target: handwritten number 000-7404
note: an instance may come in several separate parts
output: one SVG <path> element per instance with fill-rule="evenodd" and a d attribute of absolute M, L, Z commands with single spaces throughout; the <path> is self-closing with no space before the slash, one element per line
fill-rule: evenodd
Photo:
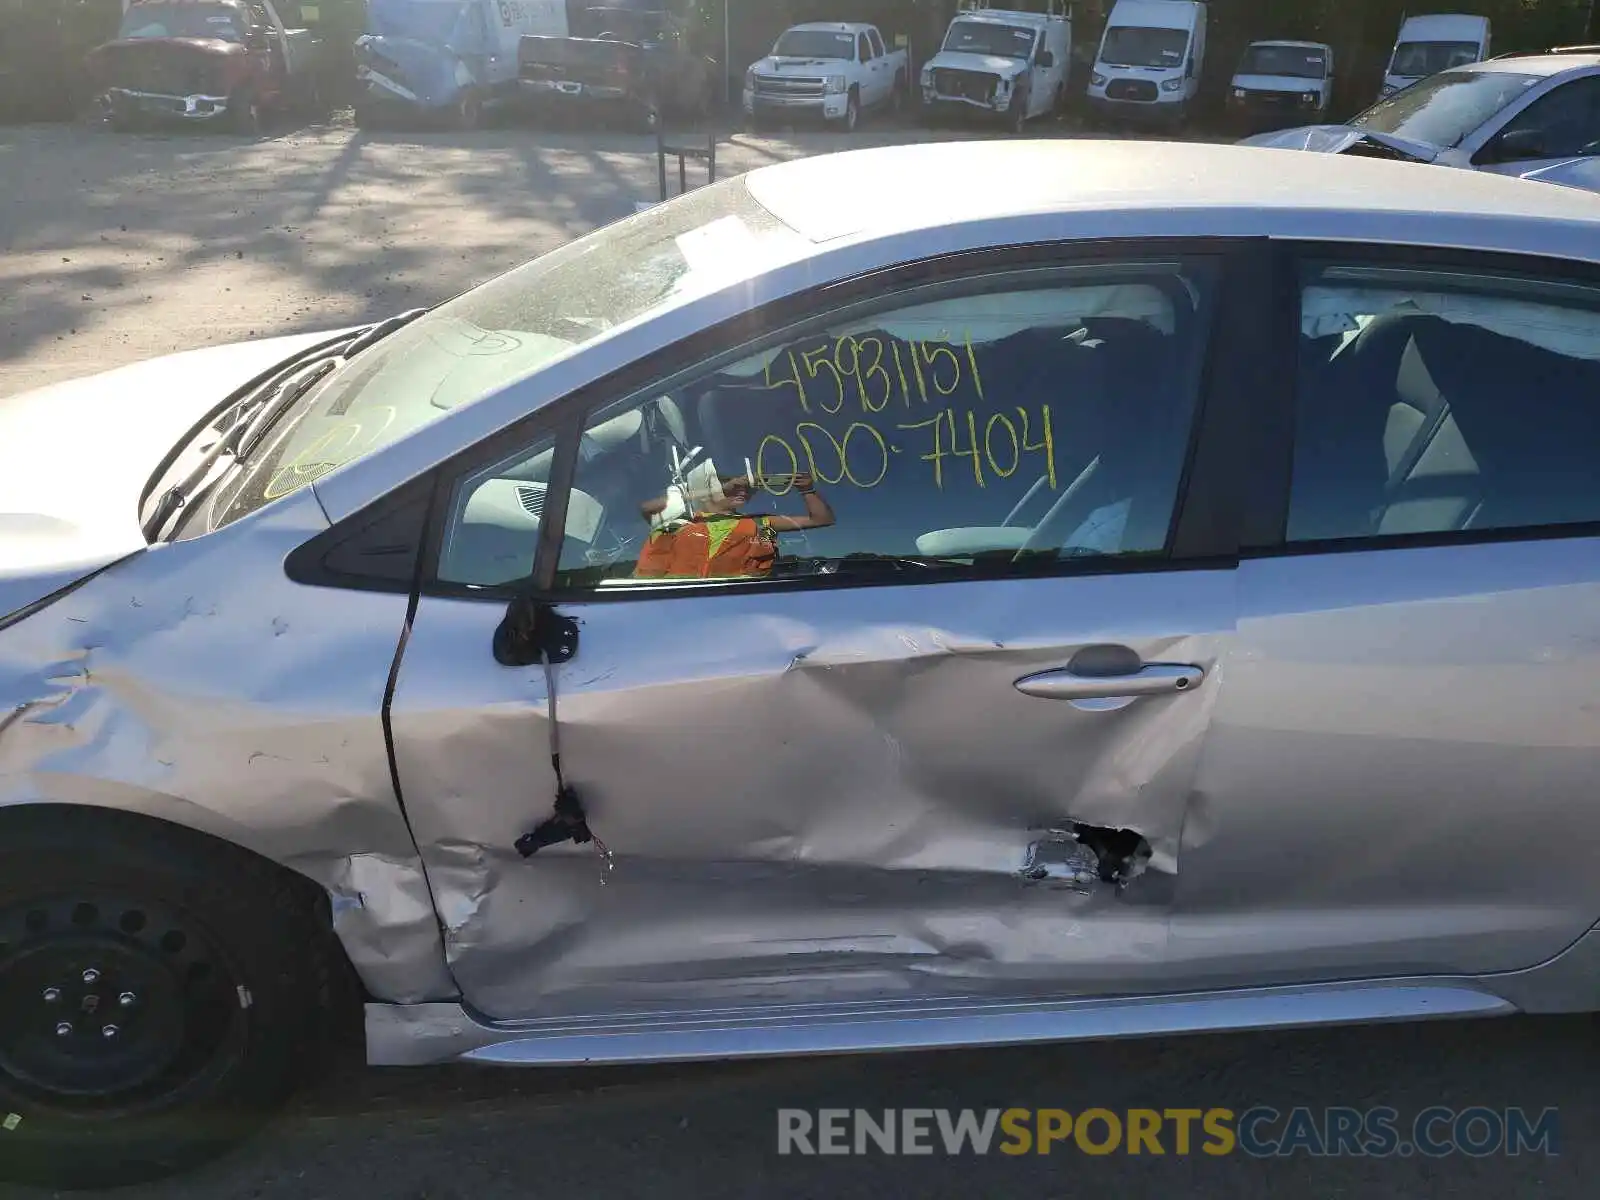
<path fill-rule="evenodd" d="M 1057 487 L 1051 406 L 1039 406 L 1039 440 L 1033 441 L 1031 415 L 1025 407 L 1016 407 L 1017 420 L 1002 412 L 983 415 L 971 410 L 943 409 L 932 420 L 895 424 L 894 429 L 905 432 L 931 431 L 933 447 L 919 458 L 931 464 L 936 488 L 945 487 L 945 458 L 970 458 L 976 486 L 987 487 L 984 466 L 996 478 L 1009 479 L 1019 470 L 1024 452 L 1043 454 L 1045 475 L 1051 490 Z M 891 455 L 899 452 L 875 426 L 862 421 L 853 422 L 838 435 L 816 422 L 802 421 L 795 426 L 792 440 L 774 433 L 763 437 L 757 448 L 754 465 L 762 487 L 775 497 L 792 489 L 792 476 L 803 469 L 822 484 L 846 483 L 860 489 L 876 488 L 888 475 Z M 867 445 L 852 457 L 852 446 Z M 949 428 L 948 449 L 944 437 Z"/>

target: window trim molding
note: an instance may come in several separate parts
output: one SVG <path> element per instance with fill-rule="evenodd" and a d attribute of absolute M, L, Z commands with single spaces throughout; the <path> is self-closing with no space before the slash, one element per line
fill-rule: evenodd
<path fill-rule="evenodd" d="M 533 578 L 499 585 L 462 585 L 439 580 L 435 570 L 441 529 L 430 531 L 421 586 L 422 595 L 504 602 L 521 595 L 551 603 L 610 603 L 783 591 L 896 586 L 1226 568 L 1237 562 L 1238 539 L 1231 524 L 1186 538 L 1186 553 L 1059 561 L 1024 571 L 1008 564 L 949 572 L 885 572 L 883 577 L 835 574 L 718 582 L 686 581 L 633 589 L 556 589 L 554 583 L 567 494 L 576 471 L 578 441 L 585 419 L 594 411 L 650 389 L 653 385 L 782 332 L 886 296 L 946 284 L 960 276 L 1202 258 L 1215 259 L 1217 274 L 1187 454 L 1192 461 L 1207 412 L 1232 403 L 1213 404 L 1206 391 L 1220 375 L 1213 368 L 1219 330 L 1228 327 L 1223 305 L 1237 292 L 1227 282 L 1248 247 L 1260 254 L 1268 245 L 1265 239 L 1131 238 L 994 247 L 937 257 L 876 271 L 785 299 L 692 335 L 650 358 L 633 363 L 502 431 L 444 467 L 439 495 L 447 495 L 459 473 L 515 451 L 517 444 L 559 428 L 550 487 L 560 496 L 545 513 Z M 1186 460 L 1175 502 L 1172 529 L 1184 528 L 1190 461 Z M 1236 477 L 1229 471 L 1208 476 L 1205 486 L 1231 488 Z"/>
<path fill-rule="evenodd" d="M 1600 537 L 1600 516 L 1593 521 L 1469 530 L 1446 530 L 1293 541 L 1286 536 L 1292 501 L 1292 470 L 1297 442 L 1299 337 L 1303 297 L 1302 281 L 1308 267 L 1316 264 L 1420 271 L 1459 271 L 1540 281 L 1578 283 L 1600 291 L 1600 264 L 1555 256 L 1398 244 L 1357 244 L 1322 241 L 1297 241 L 1280 243 L 1279 286 L 1288 288 L 1292 302 L 1287 306 L 1293 315 L 1293 350 L 1288 356 L 1291 366 L 1286 392 L 1287 410 L 1281 417 L 1286 431 L 1290 477 L 1281 499 L 1279 537 L 1270 543 L 1242 546 L 1240 559 L 1259 560 L 1302 556 L 1366 553 L 1553 540 L 1579 540 Z"/>

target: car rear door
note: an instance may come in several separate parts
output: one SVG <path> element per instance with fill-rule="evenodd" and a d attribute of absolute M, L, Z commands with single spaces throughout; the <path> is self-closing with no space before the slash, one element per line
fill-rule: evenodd
<path fill-rule="evenodd" d="M 1600 427 L 1600 272 L 1537 260 L 1342 246 L 1306 248 L 1286 261 L 1302 303 L 1297 357 L 1281 373 L 1298 384 L 1292 471 L 1282 539 L 1240 563 L 1238 627 L 1196 791 L 1206 799 L 1202 839 L 1185 855 L 1173 956 L 1262 981 L 1513 970 L 1548 960 L 1600 918 L 1600 885 L 1590 853 L 1600 829 L 1592 788 L 1600 772 L 1600 714 L 1593 684 L 1600 654 L 1600 477 L 1593 468 Z"/>
<path fill-rule="evenodd" d="M 1195 798 L 1194 780 L 1233 634 L 1237 529 L 1258 506 L 1240 502 L 1266 367 L 1255 353 L 1273 313 L 1257 251 L 1214 241 L 1198 246 L 1136 243 L 998 253 L 878 275 L 757 317 L 747 328 L 777 330 L 752 342 L 714 339 L 676 349 L 487 443 L 439 482 L 434 547 L 389 709 L 400 786 L 432 880 L 454 974 L 471 1004 L 493 1018 L 963 995 L 1084 995 L 1164 986 L 1169 912 Z M 544 631 L 572 621 L 577 655 L 551 667 L 505 651 L 508 598 L 533 593 Z M 579 808 L 595 843 L 560 841 L 520 858 L 517 839 Z M 558 807 L 555 762 L 577 799 Z"/>

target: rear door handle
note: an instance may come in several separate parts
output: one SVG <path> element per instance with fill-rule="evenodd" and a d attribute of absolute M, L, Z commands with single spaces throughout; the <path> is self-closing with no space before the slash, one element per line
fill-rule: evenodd
<path fill-rule="evenodd" d="M 1039 698 L 1070 700 L 1101 699 L 1126 699 L 1159 694 L 1180 693 L 1196 689 L 1204 677 L 1203 669 L 1194 665 L 1152 664 L 1130 673 L 1107 675 L 1080 674 L 1068 668 L 1050 670 L 1023 677 L 1015 682 L 1016 689 L 1026 695 Z"/>

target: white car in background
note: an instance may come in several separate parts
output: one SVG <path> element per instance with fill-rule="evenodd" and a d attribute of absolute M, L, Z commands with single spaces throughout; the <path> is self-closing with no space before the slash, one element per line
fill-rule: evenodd
<path fill-rule="evenodd" d="M 1343 125 L 1307 126 L 1247 137 L 1242 144 L 1313 152 L 1384 157 L 1497 173 L 1595 190 L 1600 187 L 1600 168 L 1594 161 L 1600 154 L 1600 53 L 1586 49 L 1508 56 L 1440 72 L 1378 103 Z"/>

